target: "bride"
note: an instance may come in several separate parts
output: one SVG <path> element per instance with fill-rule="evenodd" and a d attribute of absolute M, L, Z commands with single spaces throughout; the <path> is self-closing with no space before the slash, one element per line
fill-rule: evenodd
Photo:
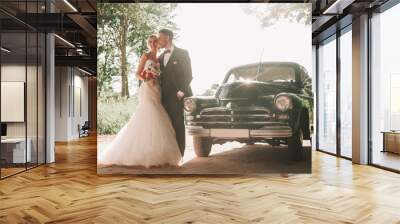
<path fill-rule="evenodd" d="M 102 152 L 99 157 L 99 164 L 104 165 L 119 165 L 145 167 L 177 166 L 181 158 L 181 154 L 176 139 L 175 131 L 168 115 L 161 103 L 161 91 L 158 83 L 159 69 L 159 65 L 157 57 L 158 45 L 158 37 L 152 34 L 148 39 L 147 43 L 150 51 L 142 55 L 136 74 L 137 78 L 143 81 L 138 92 L 139 103 L 135 113 L 120 131 L 110 144 Z"/>

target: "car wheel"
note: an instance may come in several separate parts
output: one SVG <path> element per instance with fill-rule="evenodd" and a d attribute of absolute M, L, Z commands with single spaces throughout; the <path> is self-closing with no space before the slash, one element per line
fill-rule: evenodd
<path fill-rule="evenodd" d="M 211 138 L 203 137 L 193 137 L 193 142 L 195 153 L 197 156 L 198 157 L 208 157 L 210 153 L 212 146 L 212 140 Z"/>
<path fill-rule="evenodd" d="M 303 139 L 303 134 L 301 129 L 300 129 L 294 133 L 293 136 L 288 139 L 288 149 L 292 159 L 295 160 L 302 160 Z"/>

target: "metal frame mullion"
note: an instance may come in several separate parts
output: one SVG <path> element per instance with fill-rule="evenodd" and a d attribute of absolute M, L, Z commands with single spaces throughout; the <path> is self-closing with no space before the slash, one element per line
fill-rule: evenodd
<path fill-rule="evenodd" d="M 27 139 L 27 133 L 28 131 L 27 126 L 28 122 L 27 117 L 27 88 L 28 88 L 27 84 L 28 78 L 27 80 L 28 66 L 28 27 L 26 23 L 25 28 L 25 86 L 24 91 L 25 89 L 24 97 L 25 95 L 24 106 L 24 110 L 25 130 L 25 170 L 29 169 L 28 168 L 27 163 L 28 156 L 27 153 L 28 144 Z M 27 0 L 25 2 L 25 21 L 27 21 Z"/>
<path fill-rule="evenodd" d="M 315 79 L 316 77 L 315 84 L 316 85 L 315 92 L 316 90 L 315 97 L 315 124 L 315 142 L 316 150 L 320 149 L 319 148 L 319 118 L 318 120 L 319 114 L 319 44 L 317 44 L 316 47 L 316 66 L 315 73 L 316 71 Z"/>
<path fill-rule="evenodd" d="M 367 128 L 367 133 L 368 149 L 367 162 L 369 165 L 373 165 L 373 154 L 372 133 L 372 87 L 371 83 L 372 79 L 372 65 L 371 61 L 372 53 L 372 27 L 371 23 L 372 17 L 372 12 L 370 11 L 368 12 L 367 29 L 367 44 L 368 48 L 367 59 L 367 67 L 368 65 L 367 74 L 368 91 L 367 98 L 367 102 L 368 112 L 367 117 L 368 121 Z"/>
<path fill-rule="evenodd" d="M 2 124 L 1 119 L 1 108 L 2 110 L 1 105 L 1 84 L 2 74 L 1 72 L 2 68 L 1 70 L 2 64 L 2 54 L 0 51 L 0 125 Z M 2 164 L 1 159 L 2 161 L 1 157 L 2 159 L 1 155 L 2 149 L 1 145 L 3 144 L 0 144 L 0 181 L 2 178 Z M 1 27 L 2 29 L 2 23 L 0 23 L 0 48 L 2 45 L 2 34 L 1 29 L 2 31 Z M 1 137 L 1 132 L 0 135 Z"/>
<path fill-rule="evenodd" d="M 341 157 L 341 109 L 340 105 L 341 101 L 341 87 L 340 89 L 341 81 L 341 69 L 340 46 L 340 42 L 341 32 L 339 29 L 336 33 L 336 152 L 337 156 Z"/>

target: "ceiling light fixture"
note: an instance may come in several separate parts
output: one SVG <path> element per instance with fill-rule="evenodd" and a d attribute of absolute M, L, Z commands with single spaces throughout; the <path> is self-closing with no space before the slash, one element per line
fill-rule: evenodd
<path fill-rule="evenodd" d="M 67 0 L 63 0 L 65 4 L 67 4 L 74 12 L 78 12 L 78 10 Z"/>
<path fill-rule="evenodd" d="M 326 8 L 322 14 L 326 15 L 329 14 L 337 14 L 335 15 L 341 14 L 343 13 L 343 9 L 344 9 L 353 3 L 356 0 L 337 0 L 331 4 L 327 9 Z"/>
<path fill-rule="evenodd" d="M 7 53 L 10 53 L 12 51 L 6 48 L 2 47 L 0 48 L 2 52 L 3 51 Z"/>
<path fill-rule="evenodd" d="M 66 44 L 73 48 L 75 48 L 75 45 L 74 45 L 70 42 L 60 36 L 56 34 L 53 35 L 62 41 Z"/>

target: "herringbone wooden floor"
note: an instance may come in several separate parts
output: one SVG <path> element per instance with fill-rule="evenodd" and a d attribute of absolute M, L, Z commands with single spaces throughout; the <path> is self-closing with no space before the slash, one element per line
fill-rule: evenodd
<path fill-rule="evenodd" d="M 318 152 L 313 152 L 313 175 L 271 175 L 259 177 L 241 176 L 220 177 L 212 176 L 139 177 L 127 176 L 97 176 L 96 171 L 96 139 L 91 137 L 80 141 L 57 145 L 57 160 L 55 164 L 40 167 L 7 179 L 0 181 L 0 223 L 211 223 L 386 223 L 400 223 L 400 175 L 368 166 L 351 165 L 351 162 Z"/>

